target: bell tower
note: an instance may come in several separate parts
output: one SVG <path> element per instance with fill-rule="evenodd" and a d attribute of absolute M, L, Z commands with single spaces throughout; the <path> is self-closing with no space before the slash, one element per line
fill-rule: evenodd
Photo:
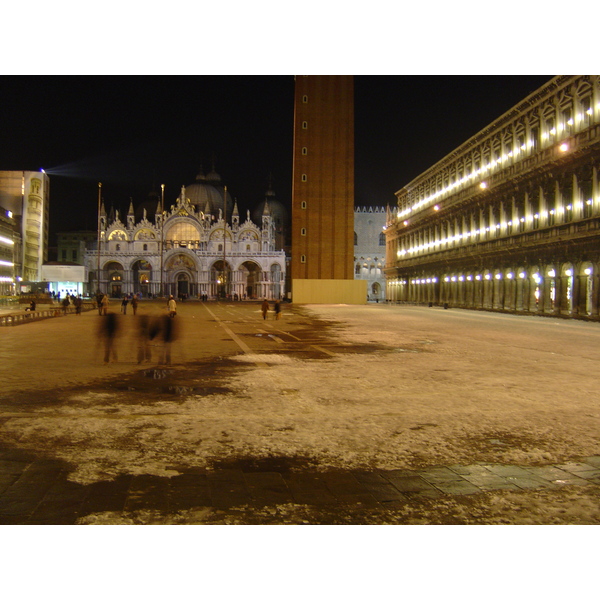
<path fill-rule="evenodd" d="M 295 76 L 295 100 L 292 201 L 292 251 L 291 256 L 292 300 L 296 302 L 361 304 L 366 302 L 366 282 L 354 280 L 354 85 L 353 76 Z"/>

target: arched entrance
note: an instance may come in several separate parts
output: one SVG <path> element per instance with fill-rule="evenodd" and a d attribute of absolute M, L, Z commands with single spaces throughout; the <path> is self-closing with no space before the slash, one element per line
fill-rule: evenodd
<path fill-rule="evenodd" d="M 133 277 L 133 293 L 140 293 L 144 296 L 147 296 L 150 290 L 150 284 L 152 277 L 152 267 L 147 261 L 140 259 L 134 263 L 132 267 Z"/>
<path fill-rule="evenodd" d="M 260 288 L 261 274 L 261 269 L 255 262 L 246 261 L 241 265 L 239 270 L 241 274 L 244 293 L 249 299 L 259 297 L 262 293 Z"/>
<path fill-rule="evenodd" d="M 177 297 L 181 299 L 186 299 L 189 297 L 190 293 L 191 284 L 189 275 L 184 272 L 178 274 L 176 282 L 177 286 Z"/>
<path fill-rule="evenodd" d="M 211 291 L 212 295 L 221 298 L 225 298 L 231 294 L 231 268 L 229 264 L 222 260 L 214 262 L 211 268 Z"/>
<path fill-rule="evenodd" d="M 120 297 L 122 292 L 122 287 L 124 280 L 124 270 L 122 265 L 117 262 L 110 262 L 105 266 L 105 270 L 107 281 L 108 293 L 111 297 L 116 298 Z"/>

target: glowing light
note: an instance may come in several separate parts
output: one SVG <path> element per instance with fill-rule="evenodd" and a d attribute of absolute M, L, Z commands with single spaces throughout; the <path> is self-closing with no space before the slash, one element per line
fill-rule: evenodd
<path fill-rule="evenodd" d="M 567 269 L 565 272 L 566 275 L 570 277 L 572 276 L 573 272 L 571 269 Z"/>
<path fill-rule="evenodd" d="M 562 152 L 564 152 L 568 151 L 569 147 L 570 146 L 566 143 L 562 143 L 559 147 L 559 150 Z"/>
<path fill-rule="evenodd" d="M 547 275 L 550 277 L 555 277 L 556 273 L 555 274 L 555 270 L 552 269 L 548 271 Z"/>
<path fill-rule="evenodd" d="M 482 189 L 486 189 L 488 186 L 487 182 L 483 181 L 485 182 L 481 182 L 479 186 Z"/>
<path fill-rule="evenodd" d="M 586 275 L 590 275 L 592 273 L 592 269 L 590 268 L 586 268 L 584 271 L 584 272 Z"/>
<path fill-rule="evenodd" d="M 13 267 L 14 265 L 14 263 L 12 262 L 0 260 L 0 266 L 6 266 Z"/>
<path fill-rule="evenodd" d="M 0 237 L 0 242 L 7 244 L 14 245 L 14 240 L 1 236 Z"/>

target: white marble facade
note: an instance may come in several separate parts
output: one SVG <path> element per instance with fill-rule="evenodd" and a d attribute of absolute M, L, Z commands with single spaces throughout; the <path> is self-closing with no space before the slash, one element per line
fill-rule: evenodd
<path fill-rule="evenodd" d="M 284 250 L 276 250 L 275 228 L 267 201 L 264 206 L 261 223 L 257 225 L 252 221 L 249 212 L 242 223 L 235 203 L 230 218 L 225 219 L 222 208 L 215 203 L 206 203 L 204 210 L 186 194 L 186 187 L 182 188 L 176 203 L 167 210 L 162 209 L 162 201 L 157 204 L 156 213 L 149 218 L 144 209 L 141 219 L 137 220 L 132 204 L 123 223 L 118 214 L 112 219 L 108 218 L 102 204 L 99 220 L 99 243 L 91 244 L 86 253 L 85 262 L 89 275 L 89 291 L 92 295 L 99 290 L 114 297 L 140 293 L 144 296 L 169 296 L 213 299 L 227 296 L 233 299 L 258 298 L 278 299 L 284 297 L 286 260 Z M 98 282 L 98 266 L 101 274 Z M 227 200 L 220 205 L 227 206 Z"/>

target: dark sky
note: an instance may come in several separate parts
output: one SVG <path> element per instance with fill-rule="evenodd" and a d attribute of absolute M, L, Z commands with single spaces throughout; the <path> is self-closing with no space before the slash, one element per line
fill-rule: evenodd
<path fill-rule="evenodd" d="M 294 76 L 200 76 L 2 76 L 0 170 L 47 170 L 51 183 L 51 232 L 82 228 L 95 230 L 98 182 L 107 205 L 126 211 L 131 196 L 137 205 L 164 182 L 166 204 L 172 204 L 183 185 L 192 184 L 201 166 L 208 172 L 213 163 L 243 212 L 262 201 L 271 174 L 277 199 L 288 204 L 291 198 Z M 355 81 L 355 204 L 371 206 L 393 204 L 396 191 L 548 80 L 552 76 L 356 76 Z"/>

